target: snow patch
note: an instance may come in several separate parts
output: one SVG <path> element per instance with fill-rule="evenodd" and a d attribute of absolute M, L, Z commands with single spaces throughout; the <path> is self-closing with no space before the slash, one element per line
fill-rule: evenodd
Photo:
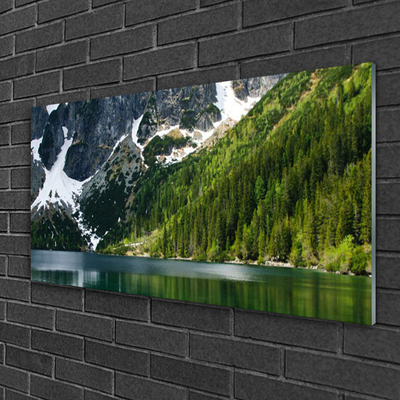
<path fill-rule="evenodd" d="M 145 146 L 143 146 L 138 142 L 138 138 L 137 134 L 144 114 L 142 114 L 136 121 L 134 118 L 132 125 L 132 140 L 135 144 L 141 151 L 141 152 L 143 151 Z"/>
<path fill-rule="evenodd" d="M 220 109 L 222 117 L 220 121 L 213 124 L 215 128 L 219 126 L 223 121 L 229 118 L 237 122 L 245 115 L 249 112 L 252 107 L 262 98 L 260 97 L 248 97 L 245 101 L 238 99 L 235 95 L 234 90 L 232 86 L 232 81 L 227 81 L 216 84 L 217 92 L 217 102 L 214 104 Z"/>
<path fill-rule="evenodd" d="M 33 155 L 33 159 L 36 161 L 41 161 L 39 153 L 39 149 L 40 145 L 42 142 L 43 136 L 42 138 L 31 140 L 31 154 Z"/>
<path fill-rule="evenodd" d="M 59 105 L 60 104 L 54 104 L 50 105 L 47 105 L 46 108 L 49 115 L 50 115 L 52 111 L 57 110 L 57 109 Z"/>
<path fill-rule="evenodd" d="M 55 204 L 57 203 L 62 204 L 62 202 L 71 205 L 73 212 L 76 212 L 75 195 L 80 192 L 85 181 L 80 182 L 67 176 L 63 169 L 67 152 L 73 141 L 72 137 L 69 141 L 66 136 L 68 132 L 67 128 L 63 127 L 62 126 L 64 134 L 64 143 L 58 156 L 53 166 L 50 171 L 45 168 L 44 169 L 46 177 L 43 188 L 39 192 L 38 196 L 31 207 L 32 211 L 36 207 L 40 208 L 45 206 L 50 203 Z"/>

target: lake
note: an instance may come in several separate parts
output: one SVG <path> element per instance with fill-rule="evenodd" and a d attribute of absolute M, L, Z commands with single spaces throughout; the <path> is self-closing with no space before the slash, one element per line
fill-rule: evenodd
<path fill-rule="evenodd" d="M 365 324 L 371 324 L 371 298 L 372 279 L 368 277 L 339 275 L 315 270 L 216 263 L 137 257 L 102 255 L 87 253 L 60 251 L 31 250 L 32 280 L 43 282 L 157 297 L 240 308 Z"/>

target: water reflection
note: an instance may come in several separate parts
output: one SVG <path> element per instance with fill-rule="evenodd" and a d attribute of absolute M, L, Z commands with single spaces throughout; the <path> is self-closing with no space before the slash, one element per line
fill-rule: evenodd
<path fill-rule="evenodd" d="M 37 281 L 158 297 L 289 314 L 367 324 L 371 324 L 371 279 L 364 277 L 354 277 L 323 273 L 319 271 L 224 264 L 199 263 L 185 261 L 106 256 L 84 253 L 38 251 L 32 250 L 32 279 Z"/>

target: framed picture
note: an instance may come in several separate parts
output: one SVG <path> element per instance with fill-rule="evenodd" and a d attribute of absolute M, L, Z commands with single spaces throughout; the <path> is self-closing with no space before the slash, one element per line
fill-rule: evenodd
<path fill-rule="evenodd" d="M 32 108 L 31 151 L 32 168 L 31 211 L 32 280 L 81 287 L 364 324 L 375 323 L 375 66 L 370 63 L 259 77 Z"/>

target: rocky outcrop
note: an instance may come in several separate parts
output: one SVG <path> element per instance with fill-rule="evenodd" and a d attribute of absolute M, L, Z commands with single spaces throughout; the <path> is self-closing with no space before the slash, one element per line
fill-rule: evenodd
<path fill-rule="evenodd" d="M 247 100 L 247 97 L 261 97 L 265 94 L 278 82 L 286 76 L 286 74 L 275 75 L 262 77 L 251 78 L 240 80 L 235 80 L 232 84 L 236 97 L 241 100 Z"/>
<path fill-rule="evenodd" d="M 31 113 L 31 140 L 40 139 L 43 135 L 45 126 L 49 117 L 49 115 L 45 107 L 33 107 Z"/>
<path fill-rule="evenodd" d="M 138 132 L 139 143 L 143 144 L 157 132 L 162 129 L 167 129 L 178 124 L 180 128 L 192 131 L 197 128 L 206 131 L 212 128 L 212 123 L 221 119 L 221 115 L 218 109 L 205 114 L 205 109 L 217 101 L 217 92 L 215 83 L 205 85 L 171 89 L 153 92 L 149 98 L 145 113 Z"/>
<path fill-rule="evenodd" d="M 59 153 L 61 152 L 61 148 L 64 143 L 64 132 L 62 128 L 63 124 L 63 116 L 65 108 L 61 103 L 57 110 L 53 111 L 48 118 L 47 122 L 44 129 L 43 138 L 39 148 L 39 154 L 42 161 L 45 166 L 49 171 L 55 162 Z"/>
<path fill-rule="evenodd" d="M 69 108 L 68 121 L 70 120 L 70 114 L 75 116 L 75 125 L 69 128 L 73 133 L 73 142 L 67 154 L 64 170 L 68 176 L 78 181 L 82 181 L 95 174 L 98 169 L 104 164 L 111 154 L 115 145 L 121 137 L 132 131 L 132 124 L 133 120 L 139 118 L 144 110 L 146 102 L 146 94 L 138 94 L 129 96 L 121 96 L 109 98 L 92 100 L 83 102 L 74 111 Z"/>

